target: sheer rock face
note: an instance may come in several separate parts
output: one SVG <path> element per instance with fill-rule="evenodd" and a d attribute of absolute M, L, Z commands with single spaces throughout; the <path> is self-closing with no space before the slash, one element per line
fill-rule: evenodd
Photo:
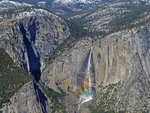
<path fill-rule="evenodd" d="M 133 29 L 129 31 L 122 31 L 114 33 L 102 39 L 93 42 L 90 40 L 83 40 L 78 42 L 73 49 L 68 52 L 63 54 L 62 56 L 55 60 L 55 62 L 48 66 L 44 71 L 41 77 L 42 82 L 49 87 L 59 92 L 58 87 L 62 88 L 68 95 L 66 96 L 64 101 L 67 111 L 71 113 L 78 110 L 79 95 L 76 91 L 77 83 L 77 78 L 78 74 L 82 73 L 82 70 L 85 66 L 87 57 L 92 46 L 93 46 L 92 54 L 93 64 L 92 64 L 95 76 L 95 83 L 96 93 L 93 100 L 94 102 L 93 106 L 99 105 L 101 98 L 107 90 L 107 86 L 118 83 L 119 85 L 110 93 L 106 96 L 114 99 L 114 104 L 111 105 L 109 110 L 117 111 L 128 111 L 132 112 L 143 111 L 150 109 L 149 101 L 150 91 L 150 45 L 150 29 L 149 25 L 139 29 Z M 11 99 L 10 103 L 6 105 L 3 109 L 7 112 L 11 111 L 18 112 L 24 112 L 46 113 L 44 112 L 50 113 L 50 101 L 41 89 L 37 85 L 32 83 L 28 83 L 17 93 Z M 84 113 L 89 113 L 88 105 L 91 101 L 89 103 L 81 105 L 79 112 Z M 99 86 L 106 87 L 103 91 Z M 23 107 L 25 109 L 19 109 Z M 106 111 L 109 109 L 106 107 Z"/>
<path fill-rule="evenodd" d="M 26 84 L 11 98 L 9 103 L 5 105 L 4 109 L 3 107 L 3 112 L 6 113 L 13 113 L 11 112 L 18 113 L 48 113 L 52 112 L 50 110 L 50 100 L 44 95 L 43 91 L 39 88 L 37 88 L 37 85 L 35 83 L 31 82 L 30 82 Z"/>
<path fill-rule="evenodd" d="M 106 88 L 110 85 L 119 83 L 119 87 L 116 87 L 116 91 L 112 92 L 105 96 L 112 98 L 115 103 L 111 104 L 109 111 L 110 110 L 118 112 L 119 111 L 129 111 L 133 113 L 137 111 L 145 111 L 150 108 L 149 102 L 150 92 L 150 25 L 138 29 L 134 29 L 126 31 L 122 31 L 114 33 L 105 37 L 94 42 L 91 40 L 81 40 L 76 43 L 75 47 L 58 58 L 51 64 L 47 66 L 45 70 L 41 74 L 41 70 L 45 67 L 45 59 L 51 54 L 52 54 L 57 45 L 63 42 L 70 34 L 70 33 L 64 21 L 58 17 L 52 14 L 48 14 L 40 10 L 35 10 L 30 12 L 22 13 L 18 16 L 12 16 L 16 18 L 12 18 L 7 20 L 4 16 L 4 20 L 1 22 L 0 31 L 0 47 L 5 48 L 6 52 L 10 55 L 17 65 L 22 67 L 28 72 L 35 75 L 35 80 L 37 81 L 41 80 L 44 84 L 58 92 L 61 90 L 57 88 L 60 88 L 68 94 L 65 98 L 64 103 L 68 112 L 70 113 L 74 112 L 78 110 L 79 98 L 80 94 L 77 89 L 79 85 L 77 81 L 78 77 L 83 77 L 78 75 L 84 75 L 85 69 L 87 65 L 87 60 L 92 46 L 92 70 L 91 75 L 94 75 L 92 79 L 96 92 L 94 97 L 96 100 L 93 105 L 97 106 L 101 100 L 101 98 L 105 93 L 107 89 L 103 90 L 100 86 Z M 10 103 L 6 104 L 6 106 L 2 109 L 6 112 L 12 112 L 21 113 L 25 112 L 38 113 L 50 113 L 50 101 L 47 97 L 45 93 L 34 83 L 28 83 L 17 93 L 10 99 Z M 84 113 L 89 113 L 88 105 L 84 104 L 80 108 L 79 112 Z M 108 107 L 104 109 L 108 112 Z M 91 15 L 89 15 L 89 18 L 94 17 Z M 101 12 L 99 16 L 100 17 L 103 12 Z M 109 9 L 106 13 L 109 13 Z M 46 14 L 48 16 L 43 16 Z M 103 11 L 105 12 L 105 8 Z M 105 104 L 109 104 L 109 102 Z"/>
<path fill-rule="evenodd" d="M 150 26 L 146 26 L 138 29 L 133 29 L 129 31 L 122 31 L 114 33 L 102 39 L 93 42 L 90 40 L 83 40 L 78 42 L 73 49 L 68 52 L 63 54 L 62 56 L 55 60 L 55 62 L 48 66 L 44 71 L 41 77 L 42 82 L 49 87 L 59 92 L 58 87 L 62 88 L 68 95 L 66 96 L 64 101 L 67 111 L 71 113 L 78 110 L 79 95 L 76 91 L 77 83 L 77 75 L 82 72 L 83 67 L 85 66 L 87 57 L 92 46 L 93 46 L 92 54 L 93 64 L 92 64 L 95 76 L 95 83 L 96 93 L 93 100 L 95 106 L 99 104 L 103 95 L 107 91 L 107 86 L 118 83 L 118 85 L 115 90 L 109 88 L 108 90 L 114 90 L 106 96 L 114 99 L 114 104 L 111 105 L 109 110 L 118 111 L 128 111 L 132 112 L 143 111 L 150 109 L 149 101 L 150 91 L 150 45 Z M 6 112 L 14 111 L 15 113 L 19 112 L 46 113 L 44 112 L 50 113 L 50 101 L 43 92 L 36 84 L 32 83 L 28 83 L 17 93 L 10 99 L 10 103 L 6 105 L 3 109 Z M 81 105 L 79 112 L 84 113 L 89 113 L 88 105 L 91 101 L 89 103 Z M 101 86 L 106 89 L 102 91 Z M 108 108 L 105 109 L 107 112 Z"/>
<path fill-rule="evenodd" d="M 99 44 L 99 48 L 96 48 L 95 55 L 93 56 L 99 56 L 99 58 L 100 64 L 96 63 L 99 61 L 95 58 L 95 64 L 98 65 L 94 67 L 99 67 L 99 68 L 96 69 L 101 71 L 95 71 L 99 73 L 100 74 L 97 74 L 97 77 L 100 77 L 103 82 L 105 85 L 117 83 L 117 82 L 126 80 L 128 77 L 132 76 L 134 70 L 141 67 L 141 68 L 147 77 L 150 75 L 150 69 L 149 58 L 150 52 L 149 47 L 150 49 L 149 42 L 149 27 L 145 27 L 142 29 L 137 30 L 139 31 L 130 31 L 128 32 L 124 31 L 116 33 L 113 34 L 104 39 L 100 40 Z M 140 62 L 140 66 L 136 66 L 135 63 Z M 103 75 L 105 77 L 106 78 L 102 79 Z M 103 70 L 100 70 L 100 66 L 101 68 Z M 99 76 L 98 76 L 99 75 L 102 75 L 101 77 Z M 96 83 L 100 83 L 100 80 L 99 82 Z"/>
<path fill-rule="evenodd" d="M 64 20 L 51 13 L 47 11 L 42 9 L 30 8 L 30 10 L 24 11 L 20 13 L 16 14 L 8 15 L 12 18 L 6 17 L 2 17 L 5 19 L 1 22 L 0 33 L 1 31 L 0 40 L 0 47 L 5 48 L 6 51 L 11 57 L 17 65 L 22 67 L 26 70 L 25 71 L 37 76 L 38 77 L 35 77 L 37 81 L 40 79 L 40 75 L 42 70 L 45 66 L 45 61 L 48 57 L 51 53 L 52 54 L 56 47 L 64 41 L 70 34 L 69 30 Z"/>
<path fill-rule="evenodd" d="M 134 108 L 141 109 L 143 104 L 137 104 L 137 101 L 140 96 L 143 96 L 141 102 L 148 101 L 149 94 L 150 66 L 150 26 L 146 26 L 143 28 L 137 29 L 133 29 L 129 31 L 121 31 L 110 35 L 104 38 L 93 43 L 89 40 L 85 40 L 78 42 L 72 50 L 66 54 L 59 58 L 52 64 L 47 67 L 43 73 L 41 79 L 46 85 L 56 90 L 58 86 L 68 93 L 73 92 L 71 95 L 76 95 L 76 92 L 74 90 L 77 86 L 76 82 L 78 73 L 81 71 L 82 67 L 92 45 L 93 47 L 93 66 L 96 79 L 95 78 L 96 95 L 98 95 L 100 90 L 98 86 L 102 85 L 103 86 L 107 86 L 112 84 L 121 83 L 120 87 L 118 89 L 118 97 L 117 101 L 126 99 L 128 106 L 125 102 L 120 108 L 117 108 L 117 105 L 112 109 L 117 110 L 129 110 L 134 111 Z M 126 98 L 127 95 L 130 98 Z M 135 97 L 130 95 L 135 95 Z M 130 100 L 135 100 L 133 102 Z M 127 107 L 122 107 L 124 105 Z M 82 113 L 82 108 L 81 111 Z"/>
<path fill-rule="evenodd" d="M 68 28 L 67 25 L 64 20 L 57 16 L 43 9 L 37 8 L 20 8 L 22 9 L 17 9 L 8 14 L 7 10 L 5 10 L 6 12 L 5 16 L 0 14 L 1 15 L 3 19 L 0 20 L 0 48 L 4 48 L 5 50 L 10 56 L 13 60 L 17 66 L 24 68 L 25 71 L 32 74 L 34 77 L 35 81 L 39 81 L 41 76 L 42 71 L 45 66 L 46 60 L 54 51 L 59 44 L 63 43 L 64 40 L 70 36 L 70 33 Z M 0 108 L 0 112 L 2 111 L 5 113 L 13 113 L 11 112 L 20 113 L 49 113 L 53 110 L 51 110 L 51 105 L 50 101 L 43 90 L 34 82 L 27 84 L 23 87 L 10 99 L 10 102 L 5 105 L 5 107 L 1 110 Z"/>

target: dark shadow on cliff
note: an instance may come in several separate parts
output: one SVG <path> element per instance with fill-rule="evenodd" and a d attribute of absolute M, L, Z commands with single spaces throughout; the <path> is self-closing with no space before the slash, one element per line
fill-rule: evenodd
<path fill-rule="evenodd" d="M 34 87 L 37 97 L 37 101 L 41 103 L 42 107 L 41 105 L 42 111 L 43 113 L 47 113 L 46 106 L 46 104 L 47 98 L 38 86 L 39 85 L 36 85 L 35 81 L 34 83 Z"/>
<path fill-rule="evenodd" d="M 35 43 L 36 33 L 36 27 L 35 18 L 34 21 L 32 17 L 30 20 L 30 24 L 31 22 L 32 24 L 28 26 L 28 30 L 30 33 L 30 41 Z"/>
<path fill-rule="evenodd" d="M 34 42 L 35 38 L 36 35 L 33 35 L 35 32 L 31 31 L 30 32 L 34 33 L 29 35 L 31 36 L 31 42 L 26 36 L 26 31 L 23 24 L 21 22 L 20 24 L 20 30 L 23 36 L 23 41 L 25 46 L 27 50 L 28 57 L 30 70 L 29 70 L 34 77 L 35 80 L 38 81 L 40 80 L 41 73 L 40 66 L 41 68 L 40 60 L 40 56 L 37 52 L 37 57 L 36 54 L 35 55 L 34 51 L 31 44 L 33 40 Z M 31 26 L 30 30 L 32 28 Z"/>

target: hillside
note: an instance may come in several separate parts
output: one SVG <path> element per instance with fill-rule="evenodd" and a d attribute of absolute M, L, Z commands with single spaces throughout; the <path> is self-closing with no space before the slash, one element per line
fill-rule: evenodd
<path fill-rule="evenodd" d="M 16 66 L 12 59 L 10 57 L 4 50 L 5 49 L 0 48 L 0 109 L 5 103 L 9 102 L 9 100 L 24 84 L 33 80 L 33 78 L 27 74 L 24 70 Z"/>
<path fill-rule="evenodd" d="M 59 1 L 51 3 L 51 8 L 55 7 L 51 12 L 49 9 L 33 6 L 25 6 L 9 7 L 9 5 L 0 11 L 0 54 L 2 54 L 0 57 L 2 64 L 0 70 L 0 76 L 1 74 L 1 69 L 5 69 L 2 72 L 7 74 L 0 81 L 4 84 L 6 88 L 1 87 L 0 91 L 2 91 L 7 95 L 6 99 L 3 93 L 0 99 L 3 104 L 1 111 L 5 113 L 12 113 L 10 112 L 21 113 L 25 112 L 30 113 L 146 113 L 150 112 L 150 40 L 150 21 L 149 12 L 150 14 L 149 0 L 136 0 L 126 1 L 122 0 L 112 1 L 103 1 L 98 0 L 92 1 L 74 1 L 72 2 L 64 1 Z M 10 80 L 11 89 L 15 87 L 17 89 L 9 91 L 9 87 L 3 80 L 7 81 Z M 37 5 L 35 0 L 30 3 L 25 0 L 28 4 Z M 65 10 L 62 8 L 70 8 L 72 11 Z M 23 75 L 24 79 L 20 78 L 17 77 Z M 52 11 L 56 13 L 61 15 L 55 15 Z M 12 78 L 8 77 L 12 74 Z M 9 62 L 5 64 L 6 61 L 11 61 Z M 16 81 L 15 84 L 11 81 Z"/>
<path fill-rule="evenodd" d="M 56 14 L 61 15 L 70 16 L 83 13 L 84 12 L 89 12 L 89 11 L 97 9 L 97 8 L 105 6 L 105 5 L 114 3 L 119 2 L 130 2 L 130 4 L 139 5 L 150 5 L 150 1 L 148 0 L 31 0 L 33 1 L 29 0 L 9 0 L 11 1 L 20 2 L 16 4 L 20 4 L 19 3 L 26 5 L 40 6 L 41 7 L 50 9 L 56 13 Z M 11 7 L 14 5 L 12 3 L 8 5 Z M 4 1 L 2 0 L 0 0 L 0 1 Z"/>
<path fill-rule="evenodd" d="M 1 24 L 0 31 L 2 33 L 0 36 L 0 47 L 5 48 L 5 49 L 15 62 L 19 66 L 24 68 L 26 72 L 33 74 L 36 80 L 39 80 L 40 75 L 46 64 L 46 60 L 49 56 L 49 55 L 53 53 L 56 47 L 60 44 L 68 37 L 69 37 L 70 33 L 64 20 L 46 10 L 38 8 L 30 7 L 24 7 L 26 8 L 12 9 L 0 13 L 3 18 L 0 24 Z"/>
<path fill-rule="evenodd" d="M 93 11 L 80 14 L 81 15 L 76 15 L 70 18 L 71 19 L 76 19 L 80 21 L 81 19 L 83 23 L 84 22 L 85 27 L 89 29 L 91 31 L 96 31 L 101 32 L 99 31 L 106 32 L 114 32 L 115 30 L 118 31 L 122 29 L 124 29 L 144 23 L 149 20 L 149 14 L 150 10 L 149 5 L 134 5 L 129 2 L 124 1 L 123 3 L 122 1 L 120 2 L 121 1 L 117 2 L 103 6 Z"/>

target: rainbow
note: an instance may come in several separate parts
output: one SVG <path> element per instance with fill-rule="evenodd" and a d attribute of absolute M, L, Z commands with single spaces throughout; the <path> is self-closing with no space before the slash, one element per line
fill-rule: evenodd
<path fill-rule="evenodd" d="M 93 85 L 95 80 L 95 79 L 94 75 L 95 76 L 93 72 L 94 72 L 93 69 L 92 60 L 93 62 L 92 55 L 93 47 L 91 47 L 88 57 L 87 65 L 85 70 L 83 71 L 85 72 L 82 72 L 78 73 L 78 77 L 79 79 L 77 81 L 77 94 L 79 95 L 79 99 L 78 106 L 79 106 L 84 103 L 92 99 L 95 92 Z"/>

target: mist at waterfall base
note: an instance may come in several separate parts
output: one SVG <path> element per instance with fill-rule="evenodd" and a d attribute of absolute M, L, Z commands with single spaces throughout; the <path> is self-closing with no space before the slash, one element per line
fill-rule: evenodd
<path fill-rule="evenodd" d="M 93 61 L 92 54 L 93 47 L 92 46 L 88 55 L 88 59 L 87 59 L 85 71 L 83 72 L 82 73 L 80 76 L 79 86 L 78 86 L 80 94 L 79 99 L 78 105 L 80 108 L 80 105 L 86 102 L 87 102 L 92 99 L 95 92 L 95 89 L 93 88 L 94 80 L 93 65 L 92 66 Z"/>

